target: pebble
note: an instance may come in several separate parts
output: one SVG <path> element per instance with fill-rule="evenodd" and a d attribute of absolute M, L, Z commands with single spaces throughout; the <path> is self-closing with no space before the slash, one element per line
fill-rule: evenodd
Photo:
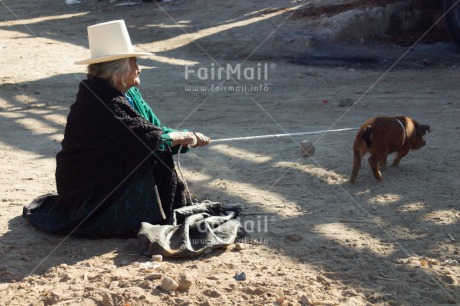
<path fill-rule="evenodd" d="M 300 152 L 302 157 L 311 156 L 313 156 L 315 152 L 315 148 L 313 144 L 309 141 L 307 140 L 303 140 L 300 144 Z"/>
<path fill-rule="evenodd" d="M 163 275 L 162 273 L 152 273 L 154 274 L 150 274 L 144 277 L 145 280 L 153 280 L 160 279 L 164 276 Z"/>
<path fill-rule="evenodd" d="M 373 294 L 366 297 L 366 300 L 372 303 L 376 303 L 380 302 L 385 299 L 384 295 L 378 292 L 373 293 Z"/>
<path fill-rule="evenodd" d="M 108 292 L 104 292 L 103 297 L 101 304 L 103 306 L 115 306 L 115 304 L 112 298 L 110 293 Z"/>
<path fill-rule="evenodd" d="M 157 268 L 161 266 L 158 262 L 141 262 L 143 263 L 139 263 L 139 267 L 142 269 L 149 270 Z"/>
<path fill-rule="evenodd" d="M 82 266 L 89 268 L 93 268 L 93 265 L 91 263 L 87 262 L 82 264 L 84 265 Z"/>
<path fill-rule="evenodd" d="M 61 299 L 61 297 L 57 294 L 55 292 L 51 292 L 49 295 L 45 296 L 44 303 L 44 305 L 53 305 L 58 303 Z"/>
<path fill-rule="evenodd" d="M 66 264 L 61 264 L 59 267 L 59 268 L 64 269 L 64 270 L 68 268 L 68 265 Z"/>
<path fill-rule="evenodd" d="M 158 262 L 162 262 L 163 258 L 162 255 L 154 255 L 151 257 L 151 261 Z"/>
<path fill-rule="evenodd" d="M 170 291 L 170 290 L 174 291 L 177 290 L 178 286 L 179 286 L 177 282 L 173 279 L 169 277 L 165 276 L 164 278 L 163 276 L 161 283 L 160 288 L 165 291 Z"/>
<path fill-rule="evenodd" d="M 306 305 L 304 306 L 310 305 L 314 304 L 313 303 L 308 297 L 307 295 L 303 294 L 300 299 L 301 306 L 302 305 Z"/>
<path fill-rule="evenodd" d="M 284 294 L 279 294 L 281 295 L 278 295 L 275 301 L 275 304 L 283 304 L 285 300 L 285 298 Z"/>
<path fill-rule="evenodd" d="M 234 279 L 238 281 L 242 281 L 246 280 L 246 273 L 244 272 L 240 272 L 242 273 L 236 273 L 234 277 Z"/>
<path fill-rule="evenodd" d="M 440 264 L 443 266 L 455 266 L 459 265 L 458 261 L 456 260 L 450 259 L 448 259 L 444 261 Z"/>
<path fill-rule="evenodd" d="M 73 277 L 72 278 L 72 274 L 68 273 L 67 273 L 59 280 L 62 282 L 66 282 L 70 281 Z"/>
<path fill-rule="evenodd" d="M 300 241 L 302 238 L 303 237 L 299 234 L 295 233 L 293 234 L 289 234 L 286 236 L 286 240 L 287 239 L 291 241 Z"/>
<path fill-rule="evenodd" d="M 193 284 L 194 280 L 193 275 L 187 272 L 182 272 L 184 273 L 180 273 L 178 277 L 178 290 L 183 291 L 188 290 Z"/>
<path fill-rule="evenodd" d="M 245 248 L 243 244 L 239 243 L 236 243 L 234 249 L 238 251 L 243 250 Z"/>
<path fill-rule="evenodd" d="M 119 283 L 119 281 L 112 281 L 109 286 L 109 289 L 112 290 L 118 287 Z"/>

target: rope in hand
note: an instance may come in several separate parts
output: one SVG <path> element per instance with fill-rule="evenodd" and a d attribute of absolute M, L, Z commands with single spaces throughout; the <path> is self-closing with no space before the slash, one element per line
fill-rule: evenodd
<path fill-rule="evenodd" d="M 240 141 L 260 139 L 274 138 L 287 137 L 318 134 L 345 131 L 356 130 L 359 128 L 341 128 L 343 129 L 326 130 L 307 132 L 290 133 L 280 134 L 274 134 L 254 136 L 240 137 L 230 138 L 216 139 L 211 141 L 210 144 L 215 143 L 227 142 Z M 190 205 L 193 205 L 192 199 L 192 195 L 188 187 L 188 185 L 182 172 L 180 164 L 180 155 L 183 147 L 182 143 L 179 147 L 177 155 L 177 160 L 176 162 L 178 171 L 181 179 L 184 183 L 186 191 L 189 197 Z"/>
<path fill-rule="evenodd" d="M 230 138 L 216 139 L 211 141 L 211 144 L 214 143 L 241 141 L 249 140 L 262 139 L 273 138 L 288 137 L 306 135 L 320 134 L 325 133 L 337 132 L 355 130 L 359 129 L 357 128 L 341 128 L 343 129 L 326 130 L 307 132 L 290 133 L 280 134 L 274 134 L 264 135 L 254 136 L 240 137 Z"/>

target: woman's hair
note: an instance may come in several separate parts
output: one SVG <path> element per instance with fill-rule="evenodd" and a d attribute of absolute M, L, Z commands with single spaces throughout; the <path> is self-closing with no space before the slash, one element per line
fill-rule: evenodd
<path fill-rule="evenodd" d="M 88 72 L 87 74 L 88 78 L 92 77 L 96 77 L 104 79 L 108 81 L 115 87 L 119 81 L 123 81 L 130 73 L 130 58 L 125 58 L 106 62 L 91 64 L 88 67 Z"/>

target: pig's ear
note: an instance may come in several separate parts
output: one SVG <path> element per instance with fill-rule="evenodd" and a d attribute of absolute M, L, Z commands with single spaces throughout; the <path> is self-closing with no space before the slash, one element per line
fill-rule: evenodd
<path fill-rule="evenodd" d="M 428 125 L 420 125 L 417 127 L 417 131 L 423 136 L 427 133 L 425 132 L 430 132 L 430 126 Z"/>

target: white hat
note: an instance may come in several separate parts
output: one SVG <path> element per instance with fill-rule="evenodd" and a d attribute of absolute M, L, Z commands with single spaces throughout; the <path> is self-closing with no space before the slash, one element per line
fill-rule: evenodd
<path fill-rule="evenodd" d="M 153 53 L 141 52 L 134 52 L 129 35 L 124 20 L 114 20 L 116 21 L 105 22 L 90 26 L 87 27 L 89 44 L 91 55 L 90 59 L 75 62 L 74 64 L 80 65 L 85 64 L 91 64 L 105 62 L 125 58 L 132 57 L 153 55 Z"/>

